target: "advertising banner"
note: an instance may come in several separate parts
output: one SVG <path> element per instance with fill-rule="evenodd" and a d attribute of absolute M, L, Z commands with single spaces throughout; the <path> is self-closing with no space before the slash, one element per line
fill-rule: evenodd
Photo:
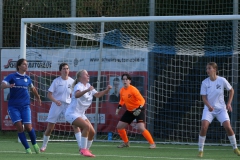
<path fill-rule="evenodd" d="M 96 90 L 98 79 L 98 70 L 101 69 L 100 90 L 104 89 L 109 85 L 113 86 L 108 95 L 105 95 L 99 99 L 98 113 L 98 130 L 104 132 L 115 131 L 116 125 L 124 112 L 124 108 L 116 117 L 115 111 L 119 101 L 119 91 L 122 86 L 121 77 L 121 73 L 129 73 L 132 77 L 132 82 L 131 84 L 138 88 L 142 94 L 146 99 L 147 73 L 147 52 L 141 51 L 136 51 L 125 49 L 102 49 L 104 50 L 95 49 L 27 49 L 26 58 L 28 62 L 28 70 L 26 74 L 30 76 L 34 83 L 34 86 L 37 88 L 42 100 L 42 106 L 38 106 L 34 100 L 31 101 L 32 119 L 32 123 L 35 130 L 45 130 L 47 125 L 46 120 L 51 103 L 47 97 L 47 91 L 53 79 L 60 75 L 59 70 L 59 64 L 63 62 L 68 63 L 70 70 L 70 76 L 74 78 L 78 70 L 86 69 L 90 76 L 90 83 Z M 6 77 L 8 74 L 16 72 L 16 63 L 20 56 L 20 49 L 3 49 L 1 52 L 1 71 L 2 78 Z M 9 92 L 9 88 L 2 90 L 2 100 L 1 105 L 2 109 L 1 116 L 2 130 L 15 130 L 10 117 L 7 112 L 7 104 Z M 96 101 L 95 97 L 90 108 L 87 110 L 86 115 L 93 124 L 95 123 Z M 65 123 L 64 113 L 58 118 L 58 123 Z M 63 125 L 56 125 L 56 128 L 67 130 Z M 135 128 L 135 123 L 132 123 L 130 127 Z M 32 99 L 35 97 L 31 94 Z"/>

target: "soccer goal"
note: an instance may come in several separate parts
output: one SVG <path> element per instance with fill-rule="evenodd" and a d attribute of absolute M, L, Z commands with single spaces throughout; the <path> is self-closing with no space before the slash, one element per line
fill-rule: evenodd
<path fill-rule="evenodd" d="M 6 56 L 12 56 L 15 62 L 20 57 L 27 58 L 29 65 L 28 73 L 34 81 L 43 102 L 42 106 L 35 106 L 33 100 L 32 107 L 33 125 L 38 134 L 40 140 L 46 127 L 46 119 L 50 105 L 50 101 L 47 97 L 47 91 L 53 79 L 59 76 L 58 65 L 64 61 L 70 65 L 70 76 L 74 78 L 77 71 L 85 69 L 90 73 L 90 83 L 98 90 L 103 90 L 109 83 L 113 88 L 109 94 L 99 99 L 95 99 L 91 107 L 87 110 L 86 114 L 96 130 L 96 140 L 120 141 L 116 130 L 116 126 L 121 117 L 115 115 L 115 110 L 118 105 L 118 91 L 122 86 L 121 75 L 126 72 L 132 75 L 132 84 L 138 88 L 146 100 L 146 126 L 153 136 L 156 143 L 197 143 L 203 106 L 200 94 L 201 81 L 207 77 L 205 70 L 206 64 L 212 60 L 219 65 L 219 74 L 229 80 L 235 89 L 235 96 L 232 104 L 234 112 L 230 113 L 231 121 L 239 143 L 239 123 L 240 113 L 237 106 L 240 93 L 238 83 L 239 63 L 239 25 L 240 15 L 209 15 L 207 16 L 157 16 L 135 17 L 96 17 L 74 18 L 23 18 L 21 22 L 21 41 L 20 56 L 18 50 L 15 54 Z M 71 126 L 65 122 L 64 115 L 61 115 L 50 140 L 75 140 Z M 210 126 L 207 136 L 206 143 L 230 144 L 224 130 L 216 120 Z M 146 142 L 142 135 L 136 130 L 136 122 L 133 122 L 127 129 L 130 141 Z M 121 116 L 125 109 L 120 112 Z"/>

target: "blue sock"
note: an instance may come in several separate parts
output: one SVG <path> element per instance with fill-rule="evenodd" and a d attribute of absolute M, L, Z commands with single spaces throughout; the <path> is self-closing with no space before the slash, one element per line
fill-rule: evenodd
<path fill-rule="evenodd" d="M 36 143 L 36 136 L 34 128 L 31 128 L 33 129 L 29 132 L 28 133 L 31 140 L 32 145 L 35 145 Z"/>
<path fill-rule="evenodd" d="M 24 132 L 20 132 L 22 133 L 18 133 L 18 136 L 21 141 L 21 142 L 25 148 L 26 149 L 30 148 L 29 147 L 29 144 L 28 143 Z"/>

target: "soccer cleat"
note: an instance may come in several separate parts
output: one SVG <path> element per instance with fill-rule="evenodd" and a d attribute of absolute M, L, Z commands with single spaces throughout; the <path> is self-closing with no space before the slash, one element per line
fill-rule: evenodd
<path fill-rule="evenodd" d="M 30 148 L 26 149 L 26 154 L 32 154 L 32 152 Z"/>
<path fill-rule="evenodd" d="M 156 148 L 156 144 L 154 143 L 155 144 L 150 144 L 149 149 L 155 149 Z"/>
<path fill-rule="evenodd" d="M 199 151 L 198 157 L 203 157 L 203 151 Z"/>
<path fill-rule="evenodd" d="M 80 154 L 87 157 L 95 157 L 95 155 L 94 155 L 87 149 L 80 149 Z"/>
<path fill-rule="evenodd" d="M 40 149 L 38 145 L 36 144 L 34 144 L 33 147 L 37 155 L 38 154 L 40 153 Z"/>
<path fill-rule="evenodd" d="M 129 142 L 125 143 L 125 142 L 116 147 L 119 148 L 130 147 L 130 146 Z"/>
<path fill-rule="evenodd" d="M 40 150 L 40 152 L 45 152 L 46 151 L 46 147 L 41 147 Z"/>
<path fill-rule="evenodd" d="M 240 156 L 240 152 L 237 147 L 235 150 L 234 148 L 234 153 L 238 155 L 239 156 Z"/>

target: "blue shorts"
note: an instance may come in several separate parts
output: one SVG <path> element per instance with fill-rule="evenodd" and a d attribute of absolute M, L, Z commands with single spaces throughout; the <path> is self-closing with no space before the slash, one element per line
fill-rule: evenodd
<path fill-rule="evenodd" d="M 30 123 L 31 125 L 31 110 L 29 105 L 22 107 L 16 107 L 8 106 L 8 113 L 11 118 L 11 119 L 14 125 L 17 122 L 22 121 L 23 124 Z"/>

